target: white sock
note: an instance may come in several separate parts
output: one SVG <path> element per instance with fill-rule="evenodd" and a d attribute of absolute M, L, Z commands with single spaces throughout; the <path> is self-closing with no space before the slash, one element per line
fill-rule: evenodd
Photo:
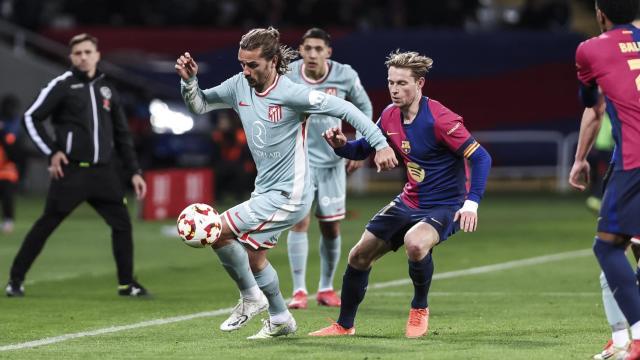
<path fill-rule="evenodd" d="M 631 336 L 633 340 L 640 340 L 640 321 L 639 321 L 630 326 L 631 333 Z"/>
<path fill-rule="evenodd" d="M 277 314 L 271 315 L 270 316 L 270 320 L 272 324 L 282 324 L 288 321 L 291 317 L 291 313 L 287 310 L 284 310 L 286 311 Z"/>
<path fill-rule="evenodd" d="M 241 297 L 246 300 L 252 301 L 256 301 L 260 299 L 261 297 L 262 292 L 258 286 L 259 285 L 256 285 L 248 289 L 240 290 Z"/>
<path fill-rule="evenodd" d="M 294 293 L 301 290 L 307 293 L 306 282 L 306 271 L 308 252 L 308 237 L 306 232 L 299 232 L 289 231 L 287 239 L 287 248 L 293 284 Z"/>
<path fill-rule="evenodd" d="M 624 328 L 626 329 L 623 329 L 612 332 L 612 336 L 613 344 L 616 347 L 620 348 L 624 347 L 628 344 L 629 340 L 629 336 L 628 329 Z"/>
<path fill-rule="evenodd" d="M 621 329 L 620 324 L 624 324 L 626 329 L 626 319 L 623 314 L 618 305 L 610 289 L 604 273 L 600 272 L 600 282 L 602 290 L 602 295 L 603 305 L 606 317 L 609 324 L 614 331 Z"/>

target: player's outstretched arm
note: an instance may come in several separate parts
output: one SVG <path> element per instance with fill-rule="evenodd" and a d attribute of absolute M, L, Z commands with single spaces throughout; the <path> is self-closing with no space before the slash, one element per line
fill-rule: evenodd
<path fill-rule="evenodd" d="M 193 78 L 197 75 L 198 70 L 198 66 L 194 59 L 191 56 L 189 52 L 185 52 L 184 54 L 179 57 L 176 61 L 175 67 L 176 71 L 183 81 L 187 81 Z"/>
<path fill-rule="evenodd" d="M 197 78 L 198 66 L 194 59 L 191 56 L 189 52 L 186 52 L 178 58 L 174 66 L 181 79 L 181 92 L 184 102 L 191 112 L 198 114 L 202 114 L 214 110 L 225 108 L 230 108 L 234 101 L 233 88 L 234 76 L 216 87 L 204 90 L 200 89 Z"/>
<path fill-rule="evenodd" d="M 325 131 L 322 135 L 325 140 L 334 150 L 334 151 L 338 156 L 352 160 L 363 160 L 365 159 L 376 150 L 363 138 L 349 142 L 338 126 Z"/>
<path fill-rule="evenodd" d="M 398 161 L 393 150 L 388 146 L 377 151 L 374 159 L 377 168 L 377 172 L 389 170 L 394 168 L 398 165 Z"/>
<path fill-rule="evenodd" d="M 345 146 L 348 142 L 346 136 L 342 133 L 341 129 L 337 127 L 333 127 L 325 131 L 322 135 L 323 137 L 331 147 L 335 149 Z"/>

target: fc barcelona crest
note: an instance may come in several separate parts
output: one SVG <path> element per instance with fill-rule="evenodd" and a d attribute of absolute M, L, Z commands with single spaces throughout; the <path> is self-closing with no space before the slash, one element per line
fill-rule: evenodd
<path fill-rule="evenodd" d="M 282 117 L 282 113 L 281 106 L 279 105 L 270 105 L 268 108 L 268 113 L 269 121 L 276 123 L 276 122 L 280 121 Z"/>
<path fill-rule="evenodd" d="M 334 96 L 337 96 L 337 88 L 333 87 L 327 87 L 329 88 L 325 88 L 324 91 L 326 94 Z"/>
<path fill-rule="evenodd" d="M 408 140 L 404 140 L 401 142 L 401 146 L 402 150 L 405 154 L 409 154 L 411 150 L 411 146 L 409 141 Z"/>

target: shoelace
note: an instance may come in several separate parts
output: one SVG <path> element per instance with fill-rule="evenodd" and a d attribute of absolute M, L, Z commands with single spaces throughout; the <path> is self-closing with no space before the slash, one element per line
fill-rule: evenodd
<path fill-rule="evenodd" d="M 409 319 L 409 324 L 412 326 L 419 326 L 421 322 L 422 316 L 423 315 L 421 312 L 417 311 L 412 311 L 410 316 Z"/>
<path fill-rule="evenodd" d="M 244 303 L 243 299 L 240 299 L 238 302 L 238 303 L 234 308 L 232 312 L 234 314 L 242 313 L 244 309 Z"/>
<path fill-rule="evenodd" d="M 261 321 L 263 324 L 263 329 L 267 328 L 270 333 L 273 329 L 272 328 L 272 322 L 271 324 L 270 319 L 261 319 Z M 262 332 L 262 329 L 261 330 Z"/>

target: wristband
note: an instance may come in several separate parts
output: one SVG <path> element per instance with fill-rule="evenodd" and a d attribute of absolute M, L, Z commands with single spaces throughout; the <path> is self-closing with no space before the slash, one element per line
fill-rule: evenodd
<path fill-rule="evenodd" d="M 465 201 L 462 207 L 459 211 L 460 213 L 465 212 L 470 212 L 477 213 L 478 205 L 479 204 L 471 200 L 465 200 Z"/>

